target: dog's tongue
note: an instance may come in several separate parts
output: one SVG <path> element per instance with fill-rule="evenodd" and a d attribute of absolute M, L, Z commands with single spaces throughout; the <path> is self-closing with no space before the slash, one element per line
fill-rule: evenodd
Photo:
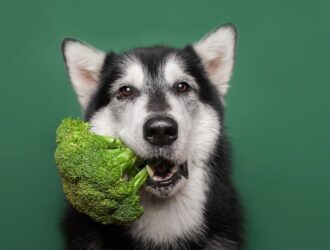
<path fill-rule="evenodd" d="M 160 173 L 167 172 L 168 169 L 167 169 L 166 165 L 161 163 L 162 164 L 160 164 L 156 166 L 155 165 L 155 170 Z"/>

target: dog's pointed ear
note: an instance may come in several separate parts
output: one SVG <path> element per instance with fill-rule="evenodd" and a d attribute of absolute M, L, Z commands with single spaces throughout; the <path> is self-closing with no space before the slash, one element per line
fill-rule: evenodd
<path fill-rule="evenodd" d="M 229 25 L 224 25 L 216 29 L 208 34 L 199 41 L 193 45 L 195 51 L 201 59 L 202 63 L 203 64 L 210 79 L 217 87 L 221 95 L 224 96 L 227 92 L 229 86 L 229 82 L 231 75 L 234 63 L 235 51 L 236 46 L 237 34 L 235 26 L 231 24 L 227 24 Z"/>
<path fill-rule="evenodd" d="M 75 39 L 69 38 L 65 38 L 62 43 L 62 51 L 63 55 L 67 68 L 69 77 L 75 91 L 77 95 L 79 102 L 84 110 L 85 109 L 92 95 L 95 91 L 99 82 L 99 77 L 104 61 L 105 57 L 105 53 L 96 49 L 91 46 L 81 42 Z"/>

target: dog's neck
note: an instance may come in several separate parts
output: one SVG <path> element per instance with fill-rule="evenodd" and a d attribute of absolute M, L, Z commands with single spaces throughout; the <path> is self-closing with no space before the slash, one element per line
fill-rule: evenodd
<path fill-rule="evenodd" d="M 207 178 L 205 169 L 200 167 L 189 167 L 189 178 L 183 187 L 173 196 L 165 199 L 152 197 L 153 196 L 144 192 L 141 196 L 141 201 L 145 211 L 141 218 L 130 226 L 130 233 L 132 237 L 138 240 L 143 244 L 153 244 L 151 245 L 166 244 L 175 245 L 178 238 L 183 239 L 193 239 L 195 240 L 203 237 L 203 225 L 205 225 L 203 216 L 205 201 L 206 203 L 206 194 L 208 187 L 205 183 Z"/>

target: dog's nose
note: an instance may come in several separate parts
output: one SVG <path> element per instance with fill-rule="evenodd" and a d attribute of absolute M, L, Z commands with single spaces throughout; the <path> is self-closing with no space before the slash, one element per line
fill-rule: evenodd
<path fill-rule="evenodd" d="M 177 138 L 178 129 L 178 125 L 176 121 L 169 117 L 154 117 L 147 120 L 147 121 L 144 125 L 143 129 L 144 137 L 147 141 L 153 145 L 162 147 L 160 146 L 168 145 L 174 142 Z"/>

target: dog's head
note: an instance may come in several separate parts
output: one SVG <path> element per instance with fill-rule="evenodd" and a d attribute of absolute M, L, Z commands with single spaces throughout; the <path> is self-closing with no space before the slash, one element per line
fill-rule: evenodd
<path fill-rule="evenodd" d="M 149 160 L 148 172 L 150 176 L 146 186 L 147 190 L 159 197 L 167 197 L 176 193 L 189 178 L 189 172 L 199 167 L 206 167 L 208 159 L 221 135 L 222 107 L 223 98 L 227 91 L 234 61 L 234 55 L 236 40 L 236 32 L 234 26 L 226 25 L 214 30 L 199 41 L 182 49 L 177 49 L 160 46 L 145 48 L 139 48 L 118 54 L 112 52 L 106 53 L 73 39 L 65 39 L 62 45 L 64 57 L 71 81 L 85 114 L 86 120 L 90 122 L 93 131 L 102 135 L 109 135 L 120 138 L 143 159 Z"/>

